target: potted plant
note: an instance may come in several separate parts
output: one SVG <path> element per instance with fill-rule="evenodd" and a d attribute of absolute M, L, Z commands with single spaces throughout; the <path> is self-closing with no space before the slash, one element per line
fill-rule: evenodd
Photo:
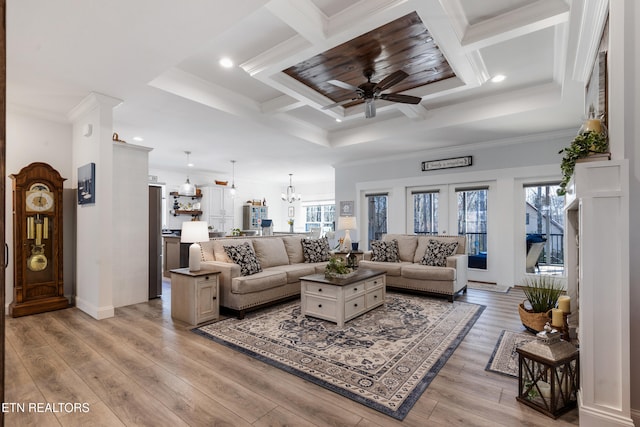
<path fill-rule="evenodd" d="M 585 158 L 592 154 L 601 153 L 606 153 L 608 149 L 608 141 L 606 133 L 593 131 L 589 130 L 578 134 L 574 139 L 570 146 L 559 151 L 559 155 L 564 153 L 560 166 L 563 178 L 560 184 L 560 188 L 557 190 L 557 194 L 561 196 L 566 194 L 566 188 L 574 172 L 575 164 L 578 159 Z"/>
<path fill-rule="evenodd" d="M 332 256 L 329 261 L 325 268 L 325 277 L 330 278 L 345 278 L 355 274 L 352 268 L 347 267 L 343 258 L 334 256 Z"/>
<path fill-rule="evenodd" d="M 551 320 L 551 309 L 556 307 L 559 296 L 564 292 L 564 287 L 558 279 L 552 276 L 544 275 L 539 275 L 526 278 L 523 282 L 523 291 L 527 299 L 519 304 L 519 312 L 522 323 L 527 330 L 536 333 L 542 331 L 546 323 Z"/>

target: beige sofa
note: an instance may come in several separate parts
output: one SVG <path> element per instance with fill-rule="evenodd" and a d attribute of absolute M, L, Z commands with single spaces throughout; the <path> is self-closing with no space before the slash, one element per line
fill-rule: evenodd
<path fill-rule="evenodd" d="M 300 277 L 323 272 L 327 262 L 305 263 L 301 241 L 304 237 L 298 236 L 272 236 L 266 237 L 229 238 L 215 239 L 202 243 L 202 265 L 222 271 L 219 277 L 220 289 L 219 300 L 220 306 L 237 312 L 239 318 L 243 318 L 247 311 L 255 309 L 288 299 L 294 298 L 300 295 Z M 224 249 L 224 245 L 239 245 L 247 242 L 251 245 L 262 268 L 261 272 L 245 276 L 241 275 L 241 268 L 230 259 Z"/>
<path fill-rule="evenodd" d="M 446 236 L 387 234 L 381 240 L 388 242 L 394 239 L 398 241 L 398 253 L 400 262 L 393 262 L 371 261 L 372 251 L 365 252 L 363 261 L 360 261 L 360 267 L 373 269 L 386 272 L 386 280 L 387 288 L 416 291 L 447 296 L 453 302 L 456 294 L 462 291 L 466 294 L 467 284 L 467 271 L 466 238 L 462 236 Z M 430 239 L 447 242 L 459 242 L 455 254 L 446 258 L 446 266 L 434 266 L 422 265 L 421 261 L 427 248 L 427 244 Z"/>

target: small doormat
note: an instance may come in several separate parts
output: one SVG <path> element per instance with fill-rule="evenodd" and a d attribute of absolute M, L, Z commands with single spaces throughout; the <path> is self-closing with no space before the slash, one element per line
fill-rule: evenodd
<path fill-rule="evenodd" d="M 288 372 L 397 419 L 403 419 L 451 355 L 482 313 L 484 306 L 458 301 L 452 303 L 444 300 L 406 294 L 387 293 L 385 304 L 346 323 L 342 329 L 334 323 L 301 315 L 299 301 L 248 314 L 244 320 L 232 318 L 193 329 L 198 334 Z"/>
<path fill-rule="evenodd" d="M 494 349 L 493 353 L 485 369 L 485 370 L 509 376 L 518 377 L 518 354 L 516 349 L 529 342 L 536 339 L 535 335 L 528 332 L 516 332 L 503 330 Z"/>

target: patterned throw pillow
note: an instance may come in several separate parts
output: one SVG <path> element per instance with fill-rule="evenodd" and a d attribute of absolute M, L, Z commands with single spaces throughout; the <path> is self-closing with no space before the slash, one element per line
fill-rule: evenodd
<path fill-rule="evenodd" d="M 245 242 L 241 244 L 233 246 L 223 246 L 226 253 L 232 261 L 240 266 L 242 276 L 246 276 L 261 272 L 262 270 L 261 266 L 252 247 L 249 243 Z"/>
<path fill-rule="evenodd" d="M 318 239 L 303 239 L 301 240 L 304 259 L 304 263 L 312 263 L 328 261 L 329 259 L 329 252 L 330 252 L 328 240 L 326 237 Z"/>
<path fill-rule="evenodd" d="M 372 254 L 371 261 L 392 262 L 398 262 L 401 260 L 399 258 L 398 243 L 397 239 L 394 239 L 390 241 L 372 241 L 371 244 Z"/>
<path fill-rule="evenodd" d="M 434 266 L 438 266 L 442 267 L 446 266 L 446 258 L 454 254 L 458 246 L 458 242 L 446 242 L 430 239 L 428 242 L 426 250 L 421 262 L 422 265 Z"/>

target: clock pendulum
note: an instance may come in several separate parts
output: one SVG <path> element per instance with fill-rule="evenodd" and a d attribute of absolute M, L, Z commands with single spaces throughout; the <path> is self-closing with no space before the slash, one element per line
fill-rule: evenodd
<path fill-rule="evenodd" d="M 31 247 L 31 254 L 27 260 L 27 268 L 32 271 L 41 271 L 47 268 L 48 261 L 45 252 L 43 239 L 48 239 L 48 217 L 40 218 L 41 214 L 38 214 L 34 217 L 28 218 L 28 224 L 32 221 L 35 227 L 35 232 L 31 238 L 35 240 Z M 27 239 L 29 239 L 29 225 L 28 228 Z"/>

